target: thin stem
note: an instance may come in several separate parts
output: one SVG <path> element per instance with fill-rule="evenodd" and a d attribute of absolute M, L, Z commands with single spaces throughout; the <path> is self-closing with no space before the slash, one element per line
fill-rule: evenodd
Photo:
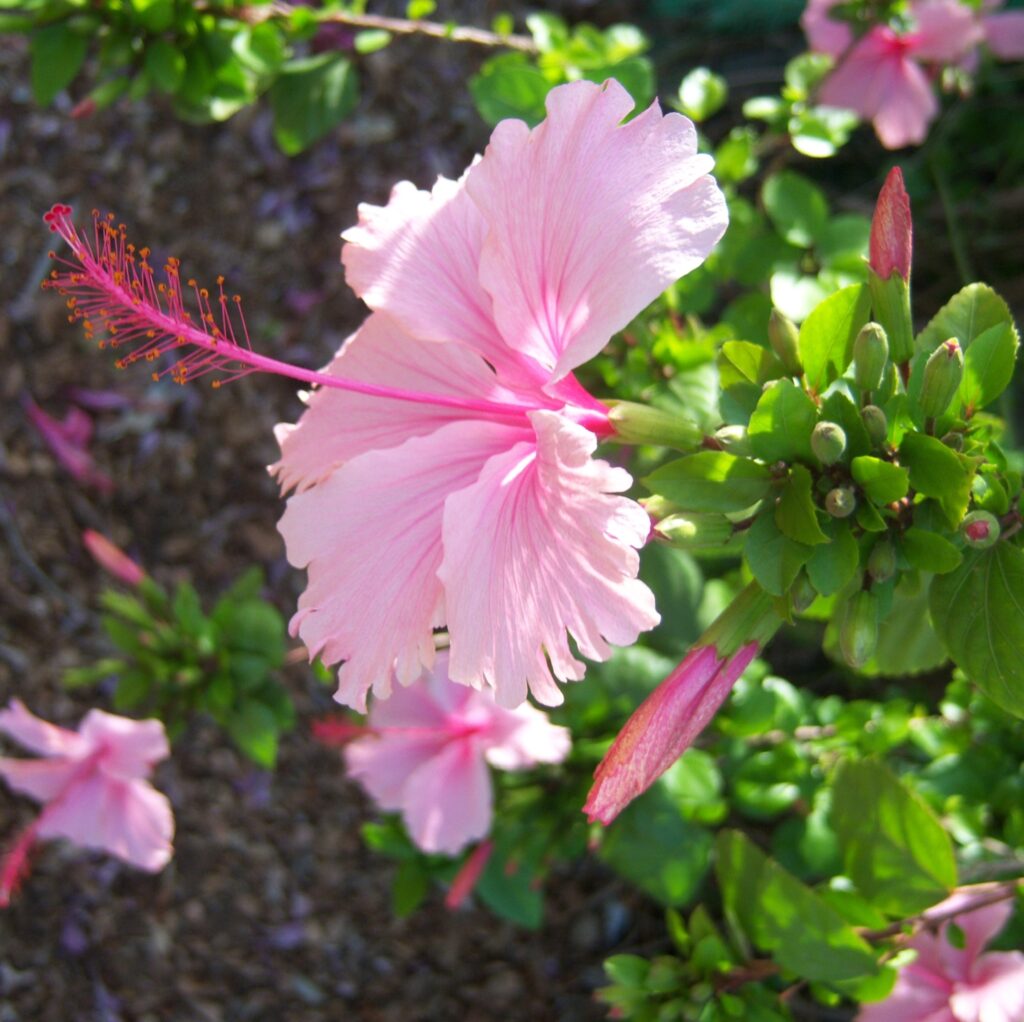
<path fill-rule="evenodd" d="M 507 48 L 532 53 L 538 52 L 538 48 L 530 37 L 512 34 L 505 35 L 474 27 L 419 20 L 412 20 L 335 10 L 309 11 L 320 24 L 341 24 L 356 28 L 382 30 L 398 35 L 422 35 L 434 38 L 495 48 Z M 234 12 L 240 18 L 252 22 L 290 18 L 297 7 L 287 3 L 275 3 L 259 10 L 247 9 Z"/>

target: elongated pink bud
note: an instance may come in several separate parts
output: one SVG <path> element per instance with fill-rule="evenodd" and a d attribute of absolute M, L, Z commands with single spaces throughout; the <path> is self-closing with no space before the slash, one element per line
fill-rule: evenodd
<path fill-rule="evenodd" d="M 127 585 L 134 587 L 138 586 L 146 576 L 144 570 L 115 544 L 105 536 L 95 530 L 87 529 L 82 533 L 82 541 L 89 553 L 101 568 Z"/>
<path fill-rule="evenodd" d="M 494 842 L 488 839 L 479 843 L 463 864 L 456 875 L 445 897 L 445 906 L 450 910 L 454 910 L 460 907 L 470 895 L 478 882 L 494 850 Z"/>
<path fill-rule="evenodd" d="M 895 271 L 905 282 L 910 280 L 912 256 L 912 223 L 910 203 L 900 167 L 894 167 L 890 172 L 880 192 L 873 217 L 870 235 L 869 260 L 872 270 L 883 280 L 888 280 Z"/>

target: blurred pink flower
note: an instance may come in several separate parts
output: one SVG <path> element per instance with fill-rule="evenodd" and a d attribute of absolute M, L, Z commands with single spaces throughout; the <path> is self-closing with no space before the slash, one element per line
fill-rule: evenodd
<path fill-rule="evenodd" d="M 338 700 L 364 710 L 367 691 L 387 697 L 393 676 L 407 685 L 434 661 L 433 629 L 447 625 L 451 641 L 450 677 L 477 688 L 492 687 L 503 707 L 521 704 L 529 690 L 543 704 L 562 700 L 556 681 L 578 680 L 585 671 L 569 642 L 585 657 L 602 660 L 659 621 L 650 591 L 635 577 L 650 521 L 637 503 L 618 495 L 632 484 L 628 473 L 592 457 L 598 438 L 612 432 L 606 408 L 583 390 L 572 374 L 672 282 L 701 263 L 726 228 L 727 210 L 689 120 L 653 106 L 624 123 L 633 103 L 621 85 L 580 81 L 551 90 L 546 121 L 532 130 L 517 120 L 498 125 L 484 154 L 457 182 L 441 178 L 429 193 L 402 181 L 385 207 L 361 206 L 359 225 L 346 232 L 343 258 L 349 283 L 374 312 L 327 368 L 326 375 L 403 390 L 406 399 L 320 387 L 297 425 L 278 426 L 282 457 L 273 469 L 285 489 L 297 488 L 279 525 L 292 565 L 308 568 L 309 582 L 291 626 L 311 652 L 340 667 Z"/>
<path fill-rule="evenodd" d="M 1020 1022 L 1024 1017 L 1024 954 L 1018 951 L 982 953 L 985 945 L 1004 927 L 1012 911 L 1012 900 L 1006 899 L 971 911 L 978 898 L 977 891 L 962 890 L 926 912 L 925 918 L 944 918 L 936 933 L 924 928 L 907 943 L 917 952 L 917 959 L 901 969 L 892 993 L 884 1001 L 863 1006 L 856 1022 Z M 950 927 L 954 922 L 963 933 L 963 947 L 956 947 L 951 941 Z M 963 914 L 954 914 L 962 906 Z"/>
<path fill-rule="evenodd" d="M 983 31 L 973 11 L 956 0 L 919 0 L 908 7 L 915 26 L 910 32 L 897 31 L 885 24 L 874 25 L 856 41 L 848 25 L 832 21 L 828 12 L 840 0 L 811 0 L 802 20 L 812 48 L 836 57 L 839 64 L 823 83 L 817 97 L 821 104 L 853 110 L 864 119 L 871 121 L 882 144 L 891 150 L 922 142 L 939 108 L 933 84 L 925 67 L 955 65 L 969 55 L 983 38 Z"/>
<path fill-rule="evenodd" d="M 1019 10 L 1006 12 L 999 11 L 1004 4 L 1004 0 L 987 0 L 982 6 L 982 26 L 988 48 L 999 60 L 1018 60 L 1024 58 L 1024 11 Z"/>
<path fill-rule="evenodd" d="M 368 722 L 374 734 L 351 741 L 344 753 L 348 774 L 358 782 L 384 811 L 400 811 L 413 842 L 425 852 L 455 855 L 469 843 L 487 836 L 492 818 L 492 787 L 487 765 L 504 770 L 526 770 L 540 763 L 560 763 L 570 752 L 569 730 L 550 723 L 544 713 L 527 703 L 511 711 L 497 706 L 491 692 L 479 692 L 448 680 L 446 651 L 437 655 L 435 669 L 408 687 L 400 687 L 388 700 L 372 703 Z"/>
<path fill-rule="evenodd" d="M 758 642 L 749 642 L 730 656 L 721 656 L 713 645 L 696 645 L 678 666 L 644 701 L 628 720 L 595 772 L 595 780 L 584 807 L 590 821 L 598 820 L 607 826 L 633 800 L 649 788 L 687 749 L 711 720 L 759 649 Z"/>
<path fill-rule="evenodd" d="M 157 720 L 136 721 L 91 709 L 76 732 L 57 727 L 32 715 L 18 699 L 0 712 L 0 732 L 44 759 L 36 760 L 0 758 L 0 775 L 13 790 L 44 804 L 40 816 L 24 831 L 0 868 L 0 905 L 6 905 L 17 882 L 25 875 L 28 852 L 36 840 L 63 837 L 80 846 L 105 851 L 141 869 L 154 872 L 163 868 L 172 856 L 173 817 L 168 799 L 146 783 L 154 764 L 169 755 L 163 724 Z"/>
<path fill-rule="evenodd" d="M 127 585 L 134 587 L 138 586 L 146 576 L 144 570 L 122 550 L 104 535 L 92 529 L 85 529 L 82 534 L 83 544 L 99 566 L 104 570 Z"/>
<path fill-rule="evenodd" d="M 87 413 L 74 406 L 69 409 L 63 420 L 57 421 L 26 396 L 22 402 L 26 415 L 65 470 L 80 484 L 93 487 L 103 493 L 111 493 L 114 488 L 113 481 L 97 467 L 88 449 L 93 430 L 92 420 Z"/>

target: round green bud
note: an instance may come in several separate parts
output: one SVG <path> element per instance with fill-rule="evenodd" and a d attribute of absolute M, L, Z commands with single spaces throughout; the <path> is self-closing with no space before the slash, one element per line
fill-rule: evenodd
<path fill-rule="evenodd" d="M 948 408 L 962 380 L 964 363 L 963 353 L 957 340 L 951 338 L 939 345 L 926 362 L 920 400 L 921 413 L 927 419 L 933 419 L 943 414 Z"/>
<path fill-rule="evenodd" d="M 878 633 L 878 602 L 874 594 L 866 590 L 860 590 L 846 604 L 842 614 L 839 626 L 839 646 L 844 658 L 849 665 L 855 668 L 861 668 L 873 654 L 877 645 Z"/>
<path fill-rule="evenodd" d="M 999 538 L 1001 529 L 998 521 L 995 516 L 986 511 L 979 510 L 967 514 L 960 525 L 960 532 L 968 546 L 975 549 L 985 549 L 993 545 Z"/>
<path fill-rule="evenodd" d="M 888 425 L 886 416 L 883 410 L 876 405 L 870 404 L 861 408 L 861 418 L 872 442 L 877 446 L 884 444 L 888 434 Z"/>
<path fill-rule="evenodd" d="M 803 613 L 812 605 L 818 594 L 805 570 L 801 570 L 790 590 L 790 598 L 793 609 L 796 613 Z"/>
<path fill-rule="evenodd" d="M 886 538 L 881 538 L 875 544 L 867 561 L 867 571 L 875 581 L 883 582 L 892 577 L 896 569 L 896 556 L 895 549 L 891 541 Z"/>
<path fill-rule="evenodd" d="M 864 391 L 875 391 L 881 383 L 889 354 L 888 338 L 884 329 L 879 323 L 870 322 L 861 329 L 854 342 L 853 350 L 855 382 Z"/>
<path fill-rule="evenodd" d="M 825 508 L 830 515 L 836 518 L 843 519 L 849 517 L 856 508 L 856 498 L 852 489 L 848 487 L 836 487 L 829 491 L 825 499 Z"/>
<path fill-rule="evenodd" d="M 794 323 L 776 309 L 772 309 L 768 324 L 768 335 L 772 349 L 783 365 L 790 376 L 802 376 L 803 368 L 799 357 L 798 330 Z"/>
<path fill-rule="evenodd" d="M 830 466 L 839 461 L 846 449 L 847 439 L 846 435 L 842 428 L 834 422 L 826 421 L 820 421 L 813 429 L 810 442 L 813 453 L 824 466 Z"/>
<path fill-rule="evenodd" d="M 941 438 L 942 443 L 956 451 L 962 451 L 964 446 L 964 437 L 963 433 L 955 431 L 950 431 Z"/>

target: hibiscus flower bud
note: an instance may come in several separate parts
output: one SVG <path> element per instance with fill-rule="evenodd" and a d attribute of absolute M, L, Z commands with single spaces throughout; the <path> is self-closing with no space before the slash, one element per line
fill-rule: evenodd
<path fill-rule="evenodd" d="M 975 549 L 985 549 L 993 545 L 999 538 L 1001 529 L 998 521 L 995 516 L 986 511 L 978 510 L 967 515 L 961 524 L 960 531 L 968 546 Z"/>
<path fill-rule="evenodd" d="M 881 280 L 887 280 L 896 273 L 904 282 L 909 282 L 912 257 L 912 221 L 909 197 L 906 191 L 901 169 L 895 166 L 890 172 L 879 194 L 871 226 L 869 249 L 869 265 Z"/>
<path fill-rule="evenodd" d="M 828 467 L 839 461 L 846 449 L 847 439 L 845 432 L 838 424 L 830 421 L 822 421 L 817 424 L 812 432 L 810 442 L 813 453 L 824 466 Z"/>
<path fill-rule="evenodd" d="M 872 322 L 865 325 L 858 334 L 853 347 L 855 379 L 858 387 L 865 391 L 874 391 L 880 386 L 889 354 L 888 338 L 882 325 Z"/>
<path fill-rule="evenodd" d="M 962 380 L 964 364 L 963 354 L 958 341 L 952 338 L 939 345 L 926 362 L 920 400 L 921 413 L 927 419 L 933 419 L 943 414 L 948 408 Z"/>
<path fill-rule="evenodd" d="M 886 415 L 880 407 L 872 404 L 864 406 L 861 410 L 861 418 L 872 442 L 876 445 L 881 445 L 886 441 L 888 433 L 888 424 Z"/>
<path fill-rule="evenodd" d="M 657 523 L 656 531 L 674 545 L 687 550 L 707 549 L 720 546 L 728 542 L 733 533 L 733 524 L 722 515 L 672 515 Z"/>
<path fill-rule="evenodd" d="M 878 632 L 878 598 L 868 590 L 861 590 L 846 604 L 839 623 L 839 646 L 845 660 L 851 667 L 860 668 L 868 661 L 873 654 L 877 644 Z"/>
<path fill-rule="evenodd" d="M 836 487 L 828 492 L 825 499 L 825 509 L 831 516 L 841 519 L 849 517 L 856 508 L 856 498 L 852 489 L 848 487 Z"/>
<path fill-rule="evenodd" d="M 891 541 L 885 537 L 877 541 L 870 554 L 867 565 L 868 572 L 875 581 L 882 582 L 892 577 L 896 568 L 896 558 L 895 549 Z"/>
<path fill-rule="evenodd" d="M 804 372 L 799 356 L 798 340 L 799 336 L 797 328 L 792 321 L 776 309 L 772 309 L 768 325 L 768 334 L 771 347 L 784 366 L 788 374 L 792 376 L 800 376 Z"/>
<path fill-rule="evenodd" d="M 696 449 L 703 439 L 703 433 L 696 423 L 677 413 L 632 402 L 622 401 L 614 404 L 609 414 L 609 421 L 618 439 L 629 444 L 650 444 L 688 451 Z"/>

